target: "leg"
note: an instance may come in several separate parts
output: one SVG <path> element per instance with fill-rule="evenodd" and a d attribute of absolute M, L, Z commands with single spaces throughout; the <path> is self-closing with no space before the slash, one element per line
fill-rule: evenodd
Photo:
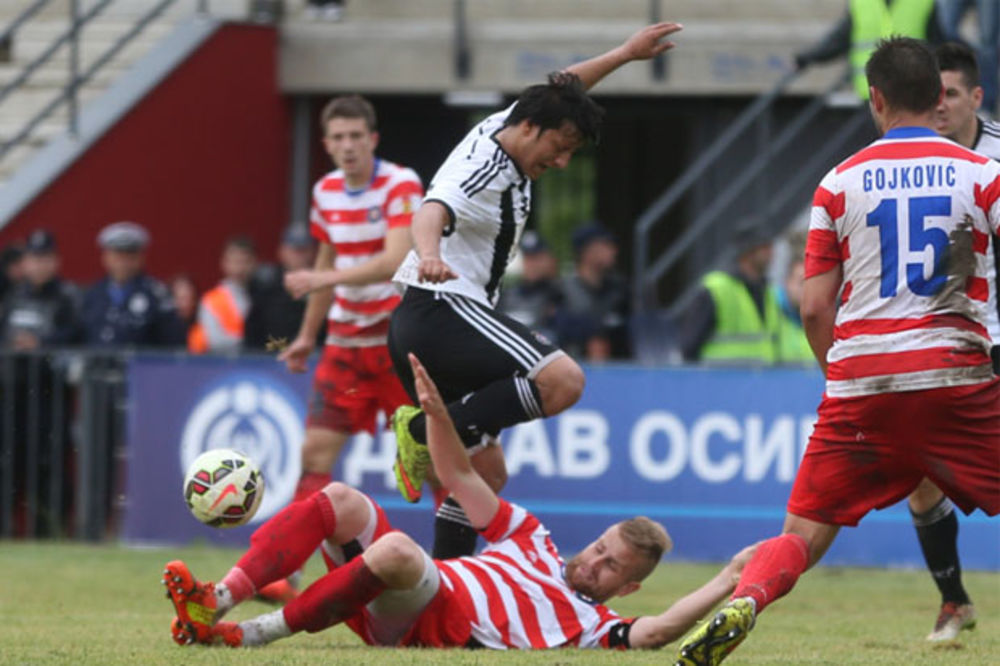
<path fill-rule="evenodd" d="M 435 519 L 435 536 L 432 554 L 435 559 L 449 559 L 474 553 L 479 533 L 473 528 L 461 507 L 453 498 L 447 497 L 437 509 Z M 507 475 L 503 453 L 498 441 L 494 440 L 480 449 L 471 457 L 472 466 L 494 491 L 499 492 L 506 483 Z"/>
<path fill-rule="evenodd" d="M 301 453 L 302 461 L 302 474 L 295 491 L 293 501 L 301 501 L 324 487 L 332 480 L 331 470 L 350 435 L 346 432 L 331 430 L 324 427 L 311 426 L 306 428 L 306 434 Z"/>

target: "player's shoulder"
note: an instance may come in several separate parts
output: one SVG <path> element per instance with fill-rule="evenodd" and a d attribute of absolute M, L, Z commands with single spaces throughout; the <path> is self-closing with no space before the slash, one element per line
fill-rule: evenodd
<path fill-rule="evenodd" d="M 343 171 L 339 168 L 331 171 L 325 174 L 316 181 L 313 188 L 314 193 L 327 192 L 340 192 L 344 190 L 344 178 Z"/>
<path fill-rule="evenodd" d="M 984 155 L 996 161 L 1000 161 L 1000 123 L 989 120 L 983 120 L 981 126 L 981 128 L 978 139 L 974 148 L 976 152 Z"/>
<path fill-rule="evenodd" d="M 411 168 L 388 160 L 380 159 L 380 164 L 379 168 L 380 174 L 386 176 L 388 184 L 395 185 L 404 182 L 412 182 L 421 183 L 419 175 Z"/>

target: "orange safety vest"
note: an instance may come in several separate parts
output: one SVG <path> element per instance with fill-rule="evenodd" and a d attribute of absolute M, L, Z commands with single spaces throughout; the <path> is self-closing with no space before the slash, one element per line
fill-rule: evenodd
<path fill-rule="evenodd" d="M 242 338 L 244 327 L 244 318 L 230 289 L 224 283 L 203 294 L 198 310 L 205 309 L 218 321 L 225 332 L 234 337 Z M 198 321 L 190 327 L 188 337 L 188 348 L 191 353 L 199 354 L 209 351 L 208 338 L 203 326 Z"/>

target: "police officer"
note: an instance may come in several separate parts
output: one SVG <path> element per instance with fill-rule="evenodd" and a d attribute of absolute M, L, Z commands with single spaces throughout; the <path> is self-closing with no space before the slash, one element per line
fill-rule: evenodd
<path fill-rule="evenodd" d="M 18 351 L 26 351 L 45 346 L 59 346 L 79 342 L 81 333 L 78 290 L 73 285 L 59 278 L 59 259 L 55 238 L 51 232 L 39 228 L 29 236 L 24 247 L 23 267 L 24 279 L 12 288 L 3 305 L 2 334 L 4 347 Z"/>
<path fill-rule="evenodd" d="M 160 282 L 144 274 L 145 250 L 149 242 L 149 233 L 141 226 L 131 222 L 117 222 L 102 229 L 96 240 L 102 251 L 102 263 L 108 275 L 91 287 L 85 295 L 83 305 L 85 342 L 95 346 L 185 346 L 185 332 L 176 310 L 168 289 Z"/>

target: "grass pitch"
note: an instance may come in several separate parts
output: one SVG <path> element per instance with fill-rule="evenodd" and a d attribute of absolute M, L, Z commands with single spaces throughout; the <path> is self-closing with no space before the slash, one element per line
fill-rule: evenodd
<path fill-rule="evenodd" d="M 237 551 L 205 547 L 164 550 L 134 550 L 112 545 L 0 542 L 0 664 L 83 664 L 116 665 L 193 664 L 203 665 L 294 664 L 462 665 L 525 664 L 671 664 L 676 654 L 676 644 L 655 652 L 619 653 L 571 649 L 535 653 L 368 648 L 347 630 L 339 627 L 314 635 L 302 634 L 257 650 L 176 646 L 168 636 L 172 609 L 158 580 L 165 560 L 184 558 L 197 576 L 216 580 L 238 557 Z M 931 645 L 923 640 L 939 608 L 936 589 L 925 571 L 821 568 L 804 575 L 794 593 L 765 611 L 747 641 L 727 660 L 727 664 L 920 665 L 980 665 L 1000 662 L 1000 573 L 966 572 L 965 580 L 979 610 L 979 626 L 952 645 Z M 610 605 L 623 614 L 653 614 L 715 573 L 715 566 L 670 563 L 660 566 L 641 591 Z M 241 619 L 271 609 L 254 601 L 237 608 L 229 619 Z M 316 558 L 309 565 L 307 573 L 317 576 L 324 568 Z"/>

